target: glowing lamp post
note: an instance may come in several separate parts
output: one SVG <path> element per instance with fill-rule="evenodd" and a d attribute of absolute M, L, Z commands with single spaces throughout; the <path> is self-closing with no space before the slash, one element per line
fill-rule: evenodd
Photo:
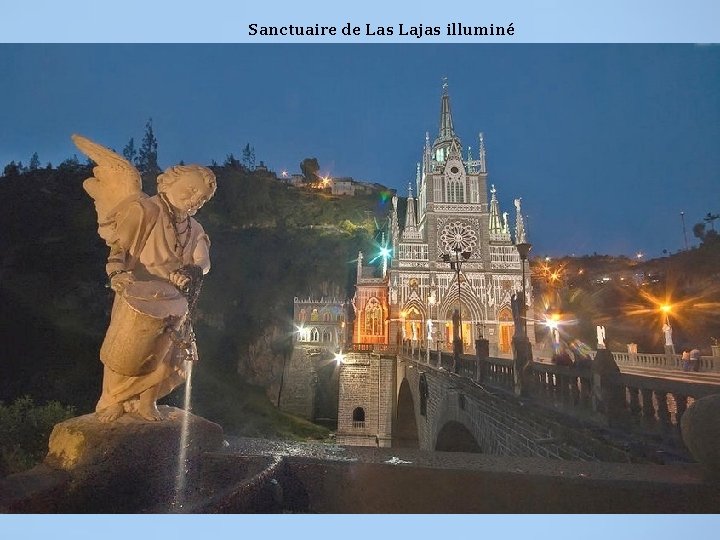
<path fill-rule="evenodd" d="M 450 268 L 455 271 L 458 288 L 458 322 L 459 332 L 454 345 L 454 352 L 456 357 L 463 353 L 463 348 L 462 317 L 461 313 L 462 311 L 461 298 L 460 275 L 462 264 L 469 259 L 471 252 L 467 251 L 461 251 L 461 247 L 457 246 L 453 248 L 455 256 L 454 260 L 449 253 L 444 253 L 441 257 L 442 261 L 450 264 Z"/>
<path fill-rule="evenodd" d="M 669 324 L 669 314 L 670 314 L 672 310 L 672 306 L 669 304 L 663 304 L 660 308 L 661 311 L 665 316 L 664 324 Z"/>
<path fill-rule="evenodd" d="M 527 317 L 526 315 L 527 311 L 526 290 L 525 265 L 530 251 L 533 245 L 527 242 L 522 242 L 515 245 L 521 259 L 522 271 L 522 281 L 523 303 L 522 307 L 523 327 L 523 335 L 527 336 Z"/>
<path fill-rule="evenodd" d="M 663 334 L 665 339 L 664 345 L 666 354 L 674 354 L 674 345 L 672 339 L 672 326 L 670 325 L 670 321 L 669 316 L 672 311 L 672 304 L 664 304 L 660 306 L 660 310 L 664 315 L 664 323 L 662 329 Z"/>
<path fill-rule="evenodd" d="M 428 297 L 428 317 L 427 328 L 426 351 L 426 363 L 429 364 L 430 362 L 430 351 L 432 340 L 433 325 L 432 318 L 432 309 L 436 301 L 435 296 L 435 291 L 431 290 L 430 294 Z"/>
<path fill-rule="evenodd" d="M 551 341 L 552 345 L 553 353 L 559 352 L 560 339 L 559 338 L 559 331 L 560 315 L 557 313 L 553 313 L 550 317 L 546 319 L 545 325 L 550 329 L 551 335 Z"/>

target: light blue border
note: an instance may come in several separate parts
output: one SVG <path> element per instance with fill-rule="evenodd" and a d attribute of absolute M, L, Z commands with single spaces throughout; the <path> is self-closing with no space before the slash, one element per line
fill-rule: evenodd
<path fill-rule="evenodd" d="M 53 538 L 79 540 L 125 540 L 129 538 L 168 539 L 174 540 L 215 538 L 225 540 L 266 538 L 270 539 L 331 538 L 346 540 L 362 540 L 386 538 L 441 539 L 446 538 L 530 538 L 534 540 L 605 540 L 610 536 L 632 539 L 674 540 L 694 535 L 700 538 L 710 538 L 720 523 L 718 516 L 698 515 L 657 516 L 603 515 L 395 515 L 238 515 L 208 516 L 151 515 L 81 516 L 77 515 L 61 516 L 30 515 L 26 516 L 0 516 L 0 527 L 4 538 L 16 540 Z"/>
<path fill-rule="evenodd" d="M 709 0 L 456 0 L 400 2 L 373 0 L 358 2 L 341 2 L 325 0 L 247 2 L 235 0 L 125 0 L 121 2 L 94 0 L 3 0 L 0 42 L 18 43 L 45 42 L 115 43 L 119 42 L 252 43 L 288 42 L 293 43 L 428 43 L 432 42 L 521 43 L 639 43 L 720 43 L 720 1 Z M 281 26 L 291 24 L 304 26 L 318 24 L 340 28 L 349 22 L 364 29 L 367 23 L 375 30 L 379 26 L 396 28 L 393 36 L 263 37 L 248 36 L 248 24 Z M 514 25 L 514 36 L 451 38 L 444 34 L 445 24 L 455 21 L 469 25 Z M 420 24 L 441 27 L 443 36 L 418 38 L 398 35 L 400 22 L 407 27 Z"/>
<path fill-rule="evenodd" d="M 372 0 L 350 3 L 325 0 L 297 2 L 270 0 L 252 3 L 234 0 L 127 0 L 120 2 L 93 0 L 29 0 L 11 2 L 7 0 L 2 5 L 1 43 L 177 43 L 302 43 L 428 43 L 432 42 L 571 43 L 720 43 L 720 0 L 507 0 L 503 1 L 461 0 L 398 2 Z M 604 539 L 608 537 L 670 539 L 692 535 L 702 538 L 720 529 L 718 516 L 312 516 L 115 516 L 1 515 L 0 524 L 3 539 L 58 538 L 117 540 L 132 538 L 246 538 L 250 535 L 286 539 L 325 536 L 346 540 L 391 537 L 440 538 L 452 536 L 548 539 Z M 451 39 L 447 37 L 376 36 L 307 38 L 252 38 L 247 35 L 247 25 L 322 24 L 341 27 L 348 22 L 358 26 L 441 25 L 455 21 L 470 25 L 513 24 L 515 31 L 513 37 Z"/>

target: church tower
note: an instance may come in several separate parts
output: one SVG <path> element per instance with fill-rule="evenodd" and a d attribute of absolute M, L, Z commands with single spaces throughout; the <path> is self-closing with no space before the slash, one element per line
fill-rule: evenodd
<path fill-rule="evenodd" d="M 522 288 L 522 263 L 511 237 L 507 214 L 502 214 L 494 184 L 488 193 L 485 140 L 483 134 L 479 133 L 477 159 L 473 159 L 470 146 L 463 155 L 462 143 L 455 131 L 447 81 L 442 88 L 438 134 L 432 143 L 426 132 L 421 161 L 417 165 L 414 198 L 412 184 L 408 190 L 408 204 L 404 228 L 400 227 L 395 202 L 390 220 L 391 242 L 394 252 L 388 274 L 389 332 L 390 341 L 401 340 L 431 341 L 432 348 L 452 349 L 452 314 L 457 309 L 461 316 L 460 333 L 466 352 L 473 352 L 475 339 L 482 336 L 490 340 L 490 354 L 510 355 L 514 329 L 509 297 Z M 534 331 L 529 268 L 526 268 L 528 299 L 528 336 L 534 342 Z M 520 207 L 520 199 L 516 199 L 517 227 L 524 237 L 526 233 Z M 461 259 L 460 274 L 443 259 Z"/>

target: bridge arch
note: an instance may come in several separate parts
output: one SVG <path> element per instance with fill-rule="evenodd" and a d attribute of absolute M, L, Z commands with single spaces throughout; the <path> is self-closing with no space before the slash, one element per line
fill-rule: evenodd
<path fill-rule="evenodd" d="M 454 452 L 462 452 L 479 453 L 483 451 L 472 433 L 463 423 L 456 421 L 450 421 L 445 423 L 438 433 L 434 449 L 437 451 Z"/>
<path fill-rule="evenodd" d="M 408 379 L 404 378 L 399 388 L 397 404 L 397 413 L 393 427 L 393 437 L 392 446 L 402 448 L 419 448 L 419 436 L 416 415 L 415 400 Z"/>

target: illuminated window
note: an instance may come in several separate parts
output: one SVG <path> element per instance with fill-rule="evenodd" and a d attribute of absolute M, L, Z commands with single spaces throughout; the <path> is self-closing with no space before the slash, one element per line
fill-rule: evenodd
<path fill-rule="evenodd" d="M 317 329 L 318 328 L 312 328 L 310 335 L 310 341 L 315 342 L 319 342 L 319 333 Z"/>
<path fill-rule="evenodd" d="M 464 202 L 464 182 L 461 178 L 460 180 L 447 180 L 446 185 L 446 200 L 449 202 Z"/>
<path fill-rule="evenodd" d="M 365 312 L 365 335 L 372 336 L 381 336 L 383 327 L 383 316 L 382 307 L 377 298 L 373 297 L 367 301 Z"/>
<path fill-rule="evenodd" d="M 310 320 L 313 321 L 319 321 L 319 314 L 317 308 L 314 308 L 311 313 Z"/>
<path fill-rule="evenodd" d="M 331 339 L 330 332 L 326 330 L 323 330 L 322 336 L 322 340 L 323 342 L 327 342 L 331 341 Z"/>

